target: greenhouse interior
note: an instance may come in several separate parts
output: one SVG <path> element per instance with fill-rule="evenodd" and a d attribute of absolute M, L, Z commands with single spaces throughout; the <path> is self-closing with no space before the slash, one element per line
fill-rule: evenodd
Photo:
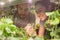
<path fill-rule="evenodd" d="M 0 0 L 0 40 L 60 40 L 60 0 Z"/>

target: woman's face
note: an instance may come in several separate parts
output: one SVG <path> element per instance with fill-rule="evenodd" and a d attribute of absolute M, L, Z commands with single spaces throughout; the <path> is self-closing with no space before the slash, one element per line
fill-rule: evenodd
<path fill-rule="evenodd" d="M 42 21 L 46 20 L 47 17 L 45 13 L 41 12 L 38 14 L 37 15 L 40 19 Z"/>
<path fill-rule="evenodd" d="M 29 13 L 28 8 L 28 4 L 27 3 L 23 4 L 25 3 L 18 5 L 18 13 L 21 18 L 26 18 L 24 17 L 28 16 Z"/>
<path fill-rule="evenodd" d="M 37 15 L 40 19 L 42 21 L 46 20 L 47 17 L 45 13 L 45 8 L 39 5 L 37 5 L 35 6 Z"/>

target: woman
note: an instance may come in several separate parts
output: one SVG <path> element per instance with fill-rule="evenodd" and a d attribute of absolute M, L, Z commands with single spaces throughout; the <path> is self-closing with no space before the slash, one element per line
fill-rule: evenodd
<path fill-rule="evenodd" d="M 44 24 L 47 18 L 46 14 L 45 13 L 46 9 L 44 4 L 40 1 L 37 1 L 35 4 L 36 14 L 39 19 L 40 19 L 39 24 L 40 22 L 40 27 L 38 28 L 39 32 L 38 30 L 38 36 L 40 37 L 44 37 L 44 35 L 45 29 Z"/>
<path fill-rule="evenodd" d="M 34 24 L 34 20 L 35 20 L 35 15 L 33 15 L 32 13 L 30 13 L 29 8 L 30 8 L 30 4 L 29 3 L 22 3 L 17 5 L 17 12 L 15 12 L 15 15 L 13 20 L 15 25 L 16 25 L 17 27 L 23 27 L 25 29 L 28 35 L 31 34 L 33 32 L 33 27 L 34 25 L 32 25 L 32 24 Z M 30 26 L 28 24 L 31 24 Z M 27 25 L 28 25 L 28 26 Z M 31 26 L 32 25 L 32 26 Z"/>

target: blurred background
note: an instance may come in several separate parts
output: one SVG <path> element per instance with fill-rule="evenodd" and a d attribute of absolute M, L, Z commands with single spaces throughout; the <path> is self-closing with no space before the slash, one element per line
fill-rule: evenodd
<path fill-rule="evenodd" d="M 34 5 L 36 1 L 41 1 L 43 0 L 1 0 L 0 1 L 0 18 L 4 16 L 8 16 L 13 17 L 12 16 L 13 15 L 15 10 L 16 10 L 16 5 L 20 4 L 21 3 L 29 3 L 33 6 Z M 60 10 L 60 0 L 44 0 L 42 1 L 44 2 L 45 2 L 48 6 L 50 2 L 51 4 L 52 7 L 52 3 L 54 5 L 55 4 L 58 9 Z M 53 8 L 56 9 L 54 7 Z M 32 9 L 33 9 L 33 8 L 32 7 Z M 50 10 L 50 9 L 49 8 L 49 10 Z M 51 8 L 51 9 L 52 9 L 52 8 Z M 59 12 L 60 12 L 60 11 L 59 11 Z M 11 16 L 10 16 L 10 15 L 11 15 Z"/>

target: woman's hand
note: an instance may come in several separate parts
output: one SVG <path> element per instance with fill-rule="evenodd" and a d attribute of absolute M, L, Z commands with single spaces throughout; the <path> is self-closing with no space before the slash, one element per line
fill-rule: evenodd
<path fill-rule="evenodd" d="M 40 24 L 39 31 L 39 35 L 37 36 L 41 37 L 44 37 L 45 29 L 45 27 L 41 25 Z"/>
<path fill-rule="evenodd" d="M 32 33 L 33 34 L 36 36 L 36 33 L 33 28 L 32 25 L 27 25 L 25 28 L 26 32 L 30 37 Z"/>

